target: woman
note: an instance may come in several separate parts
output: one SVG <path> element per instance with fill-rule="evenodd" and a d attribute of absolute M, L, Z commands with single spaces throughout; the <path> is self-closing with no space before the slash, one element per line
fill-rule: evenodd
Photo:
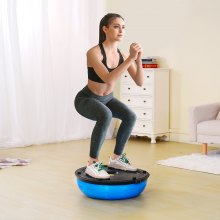
<path fill-rule="evenodd" d="M 137 43 L 131 44 L 129 57 L 118 49 L 118 43 L 123 39 L 125 28 L 124 20 L 119 14 L 106 14 L 100 22 L 99 33 L 99 44 L 91 48 L 87 53 L 88 79 L 88 85 L 78 93 L 75 99 L 75 107 L 79 114 L 89 119 L 96 121 L 96 124 L 92 133 L 91 139 L 89 160 L 85 172 L 92 177 L 102 179 L 107 179 L 111 176 L 104 169 L 102 164 L 98 160 L 98 156 L 112 118 L 118 118 L 122 121 L 117 134 L 114 152 L 110 159 L 108 166 L 113 168 L 131 171 L 136 171 L 137 169 L 131 165 L 123 151 L 136 120 L 136 114 L 124 104 L 113 97 L 113 90 L 116 83 L 125 71 L 128 71 L 132 78 L 138 86 L 142 86 L 143 82 L 143 73 L 141 59 L 142 51 L 141 46 Z"/>

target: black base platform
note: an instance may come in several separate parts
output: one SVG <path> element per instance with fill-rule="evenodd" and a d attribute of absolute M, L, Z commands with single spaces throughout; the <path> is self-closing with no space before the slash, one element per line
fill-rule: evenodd
<path fill-rule="evenodd" d="M 85 173 L 85 171 L 86 167 L 78 168 L 75 172 L 76 177 L 82 181 L 95 184 L 110 185 L 122 185 L 126 184 L 139 183 L 143 181 L 147 180 L 150 174 L 147 171 L 139 169 L 137 171 L 133 172 L 129 171 L 126 171 L 110 168 L 106 166 L 105 167 L 106 171 L 110 174 L 110 179 L 98 179 L 91 177 Z"/>

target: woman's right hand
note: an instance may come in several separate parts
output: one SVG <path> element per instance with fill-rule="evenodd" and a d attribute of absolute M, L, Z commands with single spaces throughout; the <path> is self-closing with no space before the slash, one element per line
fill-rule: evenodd
<path fill-rule="evenodd" d="M 130 53 L 129 57 L 134 60 L 136 60 L 138 56 L 138 53 L 142 51 L 141 45 L 137 43 L 132 43 L 130 46 Z"/>

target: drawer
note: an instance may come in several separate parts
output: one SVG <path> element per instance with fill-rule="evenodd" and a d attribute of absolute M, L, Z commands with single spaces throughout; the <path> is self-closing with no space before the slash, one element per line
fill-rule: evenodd
<path fill-rule="evenodd" d="M 142 119 L 151 120 L 152 118 L 153 112 L 152 114 L 152 109 L 133 108 L 132 110 L 134 111 L 137 117 L 137 119 Z"/>
<path fill-rule="evenodd" d="M 144 71 L 144 84 L 148 84 L 151 83 L 149 84 L 153 83 L 154 79 L 154 71 L 152 70 L 147 70 L 149 71 Z"/>
<path fill-rule="evenodd" d="M 137 85 L 135 83 L 129 74 L 130 73 L 125 73 L 121 78 L 121 82 L 125 83 L 126 84 L 130 84 Z"/>
<path fill-rule="evenodd" d="M 143 107 L 141 108 L 152 107 L 153 105 L 153 100 L 151 96 L 142 96 L 144 97 L 138 96 L 123 96 L 122 94 L 121 101 L 130 106 Z"/>
<path fill-rule="evenodd" d="M 121 87 L 121 93 L 126 94 L 124 93 L 129 94 L 133 94 L 148 95 L 152 95 L 153 93 L 153 85 L 151 84 L 145 85 L 141 87 L 140 87 L 136 85 L 122 84 Z"/>
<path fill-rule="evenodd" d="M 150 84 L 154 82 L 154 70 L 147 69 L 149 70 L 144 70 L 144 84 L 149 84 L 150 82 Z M 121 78 L 121 82 L 127 84 L 131 84 L 136 85 L 134 81 L 131 77 L 129 73 L 127 71 Z"/>
<path fill-rule="evenodd" d="M 152 132 L 153 130 L 152 125 L 152 121 L 150 120 L 137 120 L 135 125 L 132 131 L 132 132 L 141 133 Z"/>

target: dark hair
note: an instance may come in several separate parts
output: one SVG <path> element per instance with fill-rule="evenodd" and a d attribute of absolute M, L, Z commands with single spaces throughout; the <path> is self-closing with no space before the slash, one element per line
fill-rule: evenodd
<path fill-rule="evenodd" d="M 103 26 L 109 27 L 108 26 L 114 19 L 119 18 L 123 19 L 124 20 L 122 16 L 118 14 L 113 13 L 109 13 L 107 14 L 101 19 L 99 27 L 99 44 L 103 43 L 106 39 L 106 36 L 103 30 Z"/>

